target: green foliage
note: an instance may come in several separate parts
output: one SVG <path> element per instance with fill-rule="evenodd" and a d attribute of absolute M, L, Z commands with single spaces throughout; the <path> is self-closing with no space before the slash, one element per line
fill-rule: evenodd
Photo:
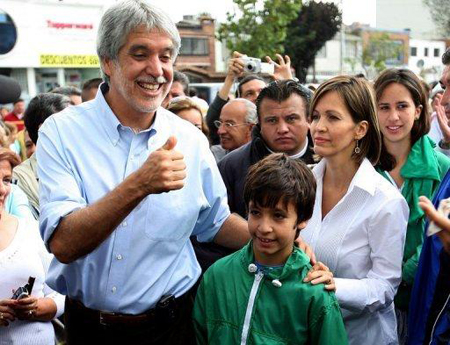
<path fill-rule="evenodd" d="M 297 15 L 301 7 L 302 0 L 263 0 L 263 2 L 255 0 L 232 0 L 237 6 L 242 15 L 239 17 L 232 13 L 227 13 L 227 22 L 221 25 L 218 31 L 218 39 L 226 42 L 227 48 L 231 51 L 238 51 L 249 56 L 262 58 L 267 55 L 273 56 L 277 53 L 284 53 L 283 44 L 286 37 L 287 26 Z"/>
<path fill-rule="evenodd" d="M 303 6 L 296 19 L 289 24 L 285 44 L 285 53 L 291 57 L 292 65 L 295 68 L 297 76 L 301 82 L 305 82 L 308 68 L 314 64 L 315 58 L 317 53 L 325 44 L 329 40 L 333 38 L 340 28 L 342 21 L 342 15 L 337 6 L 333 3 L 327 3 L 311 1 Z"/>
<path fill-rule="evenodd" d="M 440 30 L 442 35 L 446 36 L 450 35 L 450 0 L 423 0 L 424 4 L 429 7 L 432 19 L 436 25 Z"/>
<path fill-rule="evenodd" d="M 402 45 L 395 41 L 391 40 L 388 34 L 384 33 L 375 33 L 370 36 L 368 44 L 364 47 L 362 57 L 363 66 L 368 76 L 373 69 L 378 73 L 386 69 L 386 61 L 389 60 L 397 59 L 402 52 Z"/>

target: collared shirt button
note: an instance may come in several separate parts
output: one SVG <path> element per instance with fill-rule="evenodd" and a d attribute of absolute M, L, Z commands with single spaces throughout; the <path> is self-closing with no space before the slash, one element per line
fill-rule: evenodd
<path fill-rule="evenodd" d="M 117 289 L 116 286 L 113 286 L 111 290 L 113 293 L 116 292 Z"/>
<path fill-rule="evenodd" d="M 122 260 L 123 256 L 122 258 L 122 255 L 119 254 L 116 256 L 117 260 Z"/>
<path fill-rule="evenodd" d="M 128 225 L 126 221 L 125 220 L 122 224 L 123 227 L 126 227 Z"/>

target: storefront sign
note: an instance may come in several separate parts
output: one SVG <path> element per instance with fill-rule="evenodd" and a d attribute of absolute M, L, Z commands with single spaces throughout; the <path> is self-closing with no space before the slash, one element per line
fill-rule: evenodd
<path fill-rule="evenodd" d="M 98 56 L 96 55 L 40 55 L 40 63 L 41 67 L 100 67 Z"/>
<path fill-rule="evenodd" d="M 51 28 L 62 29 L 79 29 L 92 30 L 94 26 L 93 25 L 93 24 L 70 23 L 63 23 L 55 22 L 48 20 L 47 21 L 47 26 Z"/>

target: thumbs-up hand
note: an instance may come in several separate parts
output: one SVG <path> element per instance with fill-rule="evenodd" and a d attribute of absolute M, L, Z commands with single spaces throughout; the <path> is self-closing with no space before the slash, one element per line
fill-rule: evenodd
<path fill-rule="evenodd" d="M 160 151 L 164 150 L 169 151 L 174 149 L 177 143 L 177 141 L 176 137 L 173 136 L 169 137 L 165 144 L 159 149 L 157 150 Z"/>
<path fill-rule="evenodd" d="M 156 194 L 181 189 L 184 185 L 184 180 L 186 176 L 186 167 L 183 154 L 175 150 L 174 149 L 177 143 L 176 137 L 171 136 L 162 147 L 150 154 L 146 161 L 141 168 L 136 171 L 137 176 L 141 183 L 142 188 L 145 188 L 147 194 Z"/>

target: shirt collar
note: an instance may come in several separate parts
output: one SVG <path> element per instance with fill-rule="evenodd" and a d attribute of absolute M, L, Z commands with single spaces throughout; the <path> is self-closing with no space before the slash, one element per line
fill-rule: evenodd
<path fill-rule="evenodd" d="M 375 192 L 376 188 L 376 180 L 373 175 L 375 171 L 372 165 L 368 159 L 365 157 L 353 178 L 346 194 L 348 194 L 356 187 L 360 189 L 364 190 L 368 193 L 373 196 Z M 323 177 L 325 170 L 326 163 L 326 159 L 324 158 L 314 167 L 313 172 L 316 177 L 316 180 L 323 184 Z"/>
<path fill-rule="evenodd" d="M 123 126 L 114 113 L 107 102 L 104 95 L 108 92 L 109 88 L 108 83 L 102 83 L 100 86 L 94 101 L 95 106 L 100 110 L 100 121 L 108 136 L 112 144 L 116 146 L 120 139 L 120 128 Z M 155 114 L 155 119 L 152 125 L 147 129 L 142 132 L 149 132 L 149 138 L 147 142 L 147 149 L 152 139 L 153 135 L 157 133 L 164 134 L 167 130 L 167 126 L 164 125 L 165 121 L 164 121 L 168 111 L 161 107 L 159 107 Z M 166 142 L 164 141 L 161 146 Z"/>
<path fill-rule="evenodd" d="M 109 88 L 108 84 L 104 82 L 100 86 L 98 90 L 97 94 L 94 100 L 95 107 L 99 109 L 100 116 L 99 117 L 99 121 L 103 127 L 107 134 L 112 144 L 116 146 L 119 141 L 120 137 L 119 130 L 120 122 L 110 107 L 105 98 L 104 95 L 108 92 Z"/>
<path fill-rule="evenodd" d="M 289 157 L 293 159 L 297 159 L 303 157 L 303 156 L 306 152 L 308 147 L 308 137 L 306 137 L 304 146 L 299 152 L 289 156 Z M 270 153 L 276 153 L 276 152 L 271 150 L 266 143 L 265 145 L 267 149 Z"/>

